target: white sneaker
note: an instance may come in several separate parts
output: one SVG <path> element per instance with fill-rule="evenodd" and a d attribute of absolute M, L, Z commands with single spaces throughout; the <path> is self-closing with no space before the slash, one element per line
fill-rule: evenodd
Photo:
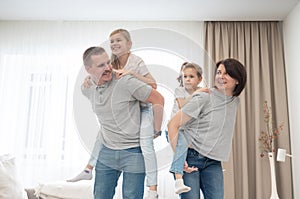
<path fill-rule="evenodd" d="M 157 191 L 149 190 L 148 189 L 148 193 L 146 197 L 144 198 L 147 199 L 158 199 L 158 196 Z"/>
<path fill-rule="evenodd" d="M 175 182 L 175 193 L 177 194 L 186 193 L 184 192 L 188 192 L 192 189 L 191 188 L 185 185 L 184 184 L 183 179 L 177 179 Z"/>
<path fill-rule="evenodd" d="M 75 182 L 83 180 L 91 180 L 93 176 L 92 175 L 92 171 L 87 169 L 84 170 L 79 174 L 75 177 L 69 180 L 66 181 L 68 182 Z"/>

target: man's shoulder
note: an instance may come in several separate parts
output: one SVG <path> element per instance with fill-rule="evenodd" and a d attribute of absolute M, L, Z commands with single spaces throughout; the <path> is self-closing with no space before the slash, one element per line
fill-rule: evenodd
<path fill-rule="evenodd" d="M 143 84 L 143 82 L 142 82 L 133 76 L 131 75 L 126 75 L 117 80 L 117 83 L 119 86 L 122 85 L 122 87 L 131 89 L 131 88 L 136 86 L 139 85 Z"/>
<path fill-rule="evenodd" d="M 135 77 L 129 74 L 127 75 L 126 75 L 120 78 L 118 81 L 134 81 L 134 79 L 137 79 Z"/>

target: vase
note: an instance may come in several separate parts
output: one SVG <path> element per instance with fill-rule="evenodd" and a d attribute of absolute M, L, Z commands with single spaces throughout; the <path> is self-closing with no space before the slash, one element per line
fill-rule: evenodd
<path fill-rule="evenodd" d="M 270 165 L 271 179 L 271 194 L 270 199 L 279 199 L 277 191 L 276 179 L 275 170 L 274 153 L 270 152 L 269 151 L 268 156 Z"/>

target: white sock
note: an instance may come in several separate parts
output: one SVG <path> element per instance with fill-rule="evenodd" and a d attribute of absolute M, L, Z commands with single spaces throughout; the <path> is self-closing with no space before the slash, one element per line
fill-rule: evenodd
<path fill-rule="evenodd" d="M 190 191 L 191 189 L 191 188 L 185 185 L 184 184 L 183 179 L 176 179 L 175 184 L 175 190 L 176 194 L 179 194 Z"/>
<path fill-rule="evenodd" d="M 84 170 L 75 177 L 71 179 L 67 180 L 67 182 L 75 182 L 83 180 L 91 180 L 92 178 L 92 170 L 87 168 L 84 169 Z"/>
<path fill-rule="evenodd" d="M 157 191 L 152 190 L 148 190 L 148 193 L 146 197 L 144 198 L 147 199 L 158 199 L 158 196 Z"/>

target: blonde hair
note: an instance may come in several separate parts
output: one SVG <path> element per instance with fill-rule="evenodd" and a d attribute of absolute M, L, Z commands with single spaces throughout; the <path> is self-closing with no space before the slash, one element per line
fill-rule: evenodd
<path fill-rule="evenodd" d="M 190 62 L 184 62 L 181 67 L 179 76 L 177 78 L 178 82 L 179 82 L 181 87 L 183 87 L 182 72 L 184 69 L 189 68 L 195 69 L 197 73 L 197 75 L 199 78 L 202 77 L 202 69 L 198 64 Z"/>
<path fill-rule="evenodd" d="M 131 42 L 131 37 L 129 32 L 125 29 L 118 29 L 114 30 L 114 31 L 110 33 L 109 37 L 113 36 L 114 35 L 119 33 L 123 35 L 121 36 L 124 36 L 125 39 L 129 42 Z M 111 54 L 111 63 L 113 68 L 115 69 L 119 69 L 119 61 L 117 56 L 113 54 Z"/>

